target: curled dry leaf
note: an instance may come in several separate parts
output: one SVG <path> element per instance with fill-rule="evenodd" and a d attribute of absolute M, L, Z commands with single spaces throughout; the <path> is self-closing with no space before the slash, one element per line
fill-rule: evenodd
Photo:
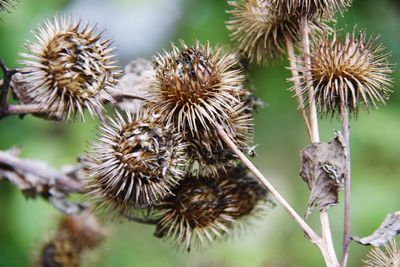
<path fill-rule="evenodd" d="M 139 97 L 145 98 L 148 90 L 150 78 L 154 76 L 155 74 L 151 61 L 144 59 L 139 58 L 132 61 L 125 67 L 124 71 L 124 75 L 119 81 L 115 89 L 114 95 L 118 95 L 125 96 L 120 99 L 116 97 L 118 107 L 123 110 L 126 110 L 132 113 L 135 113 L 141 109 L 143 103 L 142 99 L 134 98 Z M 132 94 L 132 98 L 127 97 Z"/>
<path fill-rule="evenodd" d="M 311 192 L 311 193 L 308 203 L 308 207 L 305 214 L 306 219 L 310 215 L 312 208 L 316 206 L 321 210 L 325 210 L 338 203 L 338 194 L 343 186 L 346 163 L 346 158 L 345 154 L 344 143 L 340 134 L 337 134 L 335 138 L 328 143 L 315 143 L 305 148 L 301 152 L 301 170 L 300 175 L 307 184 Z"/>
<path fill-rule="evenodd" d="M 400 234 L 400 211 L 390 214 L 388 214 L 384 221 L 376 231 L 369 236 L 363 238 L 357 237 L 353 237 L 352 239 L 357 242 L 363 245 L 371 245 L 376 247 L 385 245 L 397 235 Z"/>

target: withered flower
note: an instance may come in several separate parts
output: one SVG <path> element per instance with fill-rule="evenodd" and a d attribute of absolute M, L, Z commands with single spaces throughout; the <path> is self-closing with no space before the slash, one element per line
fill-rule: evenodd
<path fill-rule="evenodd" d="M 105 230 L 101 225 L 95 216 L 88 211 L 84 211 L 83 213 L 63 217 L 58 226 L 57 232 L 55 234 L 51 239 L 44 244 L 37 259 L 36 266 L 39 267 L 76 267 L 80 266 L 83 259 L 82 257 L 84 253 L 96 247 L 102 242 L 105 237 Z"/>
<path fill-rule="evenodd" d="M 178 132 L 182 133 L 186 141 L 190 143 L 194 152 L 191 156 L 199 160 L 202 166 L 211 161 L 206 158 L 217 158 L 216 151 L 228 150 L 215 129 L 216 125 L 222 127 L 239 148 L 246 149 L 252 138 L 253 127 L 252 114 L 247 105 L 248 91 L 243 88 L 244 76 L 236 55 L 223 53 L 221 48 L 212 49 L 208 43 L 203 46 L 197 41 L 190 48 L 181 40 L 181 50 L 173 44 L 171 52 L 167 52 L 155 58 L 155 69 L 156 73 L 154 81 L 149 90 L 149 100 L 148 105 L 160 115 L 163 122 L 174 126 Z M 219 158 L 215 161 L 224 161 Z"/>
<path fill-rule="evenodd" d="M 126 118 L 119 114 L 114 118 L 109 119 L 101 125 L 97 140 L 93 144 L 85 162 L 89 178 L 87 182 L 90 197 L 94 205 L 98 208 L 104 208 L 108 212 L 117 212 L 127 215 L 136 208 L 145 208 L 172 194 L 172 190 L 186 174 L 187 168 L 186 145 L 182 140 L 179 133 L 172 133 L 170 128 L 160 125 L 158 121 L 159 117 L 146 108 L 133 115 L 127 114 Z"/>
<path fill-rule="evenodd" d="M 182 246 L 189 250 L 194 243 L 202 247 L 208 243 L 210 243 L 216 239 L 220 239 L 231 232 L 240 221 L 237 220 L 244 218 L 258 210 L 257 206 L 261 200 L 265 200 L 268 192 L 259 184 L 253 178 L 243 166 L 234 168 L 230 168 L 225 172 L 220 172 L 218 177 L 214 178 L 202 177 L 188 177 L 173 191 L 174 195 L 166 199 L 158 205 L 155 206 L 159 213 L 159 220 L 156 230 L 156 236 L 173 239 L 177 246 Z"/>
<path fill-rule="evenodd" d="M 325 36 L 320 40 L 315 40 L 310 55 L 311 63 L 308 67 L 312 78 L 312 86 L 314 87 L 316 103 L 319 111 L 319 115 L 324 116 L 330 114 L 340 114 L 340 110 L 341 104 L 357 116 L 360 105 L 367 110 L 377 107 L 379 103 L 384 103 L 388 99 L 392 82 L 389 74 L 393 72 L 392 67 L 388 62 L 388 54 L 384 52 L 384 48 L 382 44 L 376 42 L 376 38 L 366 39 L 366 34 L 361 32 L 357 37 L 355 34 L 347 34 L 343 41 L 339 38 L 335 32 L 332 37 Z M 300 58 L 298 61 L 300 77 L 305 95 L 309 89 L 306 80 L 307 67 L 300 64 L 304 61 Z"/>
<path fill-rule="evenodd" d="M 103 33 L 96 33 L 97 29 L 89 24 L 84 24 L 80 21 L 74 22 L 71 16 L 59 18 L 55 17 L 53 21 L 48 21 L 35 31 L 37 42 L 30 42 L 26 43 L 27 53 L 21 53 L 23 66 L 21 70 L 25 80 L 29 85 L 28 93 L 34 104 L 41 104 L 43 108 L 54 114 L 60 114 L 62 118 L 72 119 L 77 110 L 83 119 L 84 108 L 87 108 L 91 116 L 99 116 L 105 100 L 114 101 L 109 92 L 116 82 L 118 71 L 112 54 L 114 50 L 111 46 L 111 40 L 103 38 Z"/>
<path fill-rule="evenodd" d="M 275 59 L 280 57 L 284 53 L 286 38 L 295 42 L 299 40 L 300 24 L 300 17 L 295 14 L 288 15 L 281 11 L 276 5 L 273 0 L 240 0 L 238 1 L 230 1 L 229 4 L 233 9 L 228 11 L 231 15 L 230 19 L 227 23 L 227 27 L 231 32 L 232 39 L 236 41 L 239 49 L 243 54 L 251 60 L 261 64 L 265 63 L 270 59 Z M 327 26 L 318 18 L 314 18 L 308 22 L 311 30 L 321 30 Z"/>

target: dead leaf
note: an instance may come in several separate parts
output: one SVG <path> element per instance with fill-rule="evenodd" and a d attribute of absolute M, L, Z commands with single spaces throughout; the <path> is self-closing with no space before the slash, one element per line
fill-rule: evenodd
<path fill-rule="evenodd" d="M 345 154 L 344 143 L 340 134 L 337 134 L 335 138 L 329 143 L 315 143 L 307 147 L 301 151 L 301 170 L 300 175 L 307 184 L 311 192 L 311 193 L 308 203 L 308 207 L 305 214 L 306 219 L 311 214 L 312 208 L 316 206 L 321 210 L 326 210 L 330 207 L 338 203 L 338 193 L 343 187 L 346 164 L 346 158 Z"/>
<path fill-rule="evenodd" d="M 371 245 L 376 247 L 385 245 L 397 235 L 400 234 L 400 210 L 392 214 L 388 214 L 384 221 L 380 226 L 374 233 L 369 236 L 363 238 L 357 237 L 353 237 L 352 239 L 357 242 L 363 245 Z"/>

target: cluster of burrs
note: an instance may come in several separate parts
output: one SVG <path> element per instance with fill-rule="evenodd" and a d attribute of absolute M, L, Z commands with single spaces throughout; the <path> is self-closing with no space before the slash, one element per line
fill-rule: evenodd
<path fill-rule="evenodd" d="M 269 60 L 281 56 L 287 48 L 288 43 L 298 43 L 304 27 L 304 20 L 311 34 L 310 47 L 309 51 L 301 44 L 299 45 L 300 55 L 297 59 L 293 72 L 295 76 L 291 80 L 297 80 L 301 83 L 295 86 L 296 94 L 303 94 L 305 101 L 309 96 L 310 89 L 314 89 L 314 96 L 320 116 L 324 116 L 328 114 L 339 114 L 342 103 L 352 113 L 357 114 L 361 106 L 367 109 L 376 108 L 388 98 L 392 81 L 389 74 L 393 72 L 392 66 L 388 62 L 388 54 L 384 52 L 384 46 L 377 42 L 377 37 L 367 38 L 365 32 L 345 34 L 345 38 L 340 38 L 336 30 L 329 27 L 329 22 L 333 22 L 336 13 L 343 13 L 351 4 L 351 0 L 247 0 L 229 2 L 233 9 L 228 12 L 233 16 L 227 24 L 232 33 L 232 38 L 237 41 L 237 45 L 240 51 L 251 60 L 260 63 L 265 63 Z M 304 57 L 310 58 L 309 63 Z"/>
<path fill-rule="evenodd" d="M 154 57 L 154 71 L 146 86 L 146 99 L 137 114 L 118 115 L 102 123 L 98 137 L 84 161 L 89 176 L 88 187 L 90 198 L 95 206 L 110 213 L 136 220 L 142 220 L 156 224 L 156 236 L 169 238 L 188 249 L 194 244 L 204 245 L 231 232 L 241 219 L 260 210 L 259 202 L 267 199 L 267 191 L 258 183 L 244 166 L 239 164 L 233 152 L 222 140 L 218 134 L 217 127 L 222 128 L 238 147 L 244 150 L 248 149 L 253 130 L 252 115 L 252 107 L 248 99 L 251 95 L 243 86 L 245 78 L 238 60 L 234 54 L 224 54 L 220 48 L 214 50 L 207 44 L 203 46 L 197 41 L 190 47 L 181 41 L 181 50 L 173 44 L 172 51 Z"/>
<path fill-rule="evenodd" d="M 121 217 L 152 222 L 156 225 L 156 236 L 169 237 L 188 248 L 197 240 L 202 244 L 224 236 L 236 226 L 238 220 L 259 209 L 259 202 L 267 199 L 267 192 L 238 161 L 234 153 L 220 136 L 220 131 L 224 132 L 241 151 L 249 151 L 253 136 L 253 97 L 245 87 L 245 77 L 237 55 L 226 53 L 220 48 L 212 49 L 208 43 L 203 45 L 196 41 L 189 47 L 183 41 L 180 48 L 172 44 L 172 51 L 155 56 L 151 71 L 137 85 L 145 88 L 144 101 L 135 111 L 117 111 L 115 116 L 103 117 L 104 102 L 115 102 L 112 93 L 118 80 L 119 72 L 113 59 L 111 41 L 98 34 L 96 28 L 78 21 L 74 22 L 70 16 L 47 22 L 37 30 L 37 42 L 29 42 L 20 71 L 22 77 L 14 82 L 14 93 L 24 104 L 37 104 L 47 111 L 47 119 L 71 120 L 79 113 L 83 119 L 85 108 L 92 116 L 101 118 L 98 136 L 82 160 L 84 167 L 89 200 L 98 210 Z"/>

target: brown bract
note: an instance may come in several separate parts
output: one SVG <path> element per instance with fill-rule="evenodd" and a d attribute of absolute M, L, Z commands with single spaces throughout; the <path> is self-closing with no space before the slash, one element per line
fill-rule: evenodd
<path fill-rule="evenodd" d="M 249 93 L 243 86 L 245 78 L 239 63 L 235 54 L 224 54 L 221 48 L 212 49 L 209 44 L 201 45 L 197 40 L 190 48 L 182 40 L 180 49 L 172 44 L 172 51 L 155 57 L 155 69 L 156 73 L 154 81 L 150 87 L 148 96 L 149 100 L 147 105 L 160 115 L 164 124 L 171 125 L 184 136 L 185 140 L 190 144 L 191 157 L 199 161 L 203 170 L 208 170 L 207 164 L 211 163 L 226 162 L 225 158 L 233 158 L 232 154 L 223 143 L 215 129 L 215 125 L 221 125 L 240 148 L 246 149 L 252 138 L 253 127 L 252 114 L 246 102 Z M 219 151 L 224 151 L 229 154 L 219 158 Z M 212 168 L 211 172 L 215 173 L 217 168 Z"/>
<path fill-rule="evenodd" d="M 384 104 L 388 98 L 391 91 L 392 81 L 389 74 L 393 72 L 392 66 L 388 62 L 388 54 L 384 52 L 384 48 L 382 44 L 376 42 L 376 38 L 366 39 L 365 33 L 361 33 L 357 36 L 354 34 L 347 34 L 343 41 L 340 39 L 335 31 L 332 37 L 325 36 L 319 40 L 315 40 L 310 55 L 311 64 L 307 67 L 310 71 L 312 79 L 312 85 L 315 91 L 315 97 L 320 117 L 330 114 L 340 114 L 340 106 L 343 105 L 356 116 L 361 106 L 367 110 L 377 108 L 378 104 Z M 307 96 L 308 85 L 306 81 L 307 68 L 303 63 L 301 57 L 298 61 L 299 70 L 296 70 L 300 73 L 298 78 L 302 81 L 303 94 Z"/>
<path fill-rule="evenodd" d="M 103 33 L 97 33 L 97 28 L 78 21 L 74 22 L 71 17 L 65 17 L 59 18 L 55 17 L 53 21 L 48 21 L 35 32 L 37 41 L 26 43 L 27 53 L 21 53 L 23 67 L 20 69 L 29 88 L 27 93 L 32 100 L 32 103 L 41 104 L 43 108 L 66 119 L 72 119 L 77 110 L 83 119 L 83 111 L 86 107 L 92 116 L 100 116 L 103 100 L 114 101 L 108 92 L 115 84 L 119 73 L 112 54 L 114 50 L 111 46 L 111 40 L 103 38 Z"/>
<path fill-rule="evenodd" d="M 159 211 L 159 220 L 156 231 L 156 236 L 170 238 L 175 241 L 176 245 L 190 249 L 193 244 L 197 244 L 201 247 L 231 232 L 238 220 L 254 213 L 259 202 L 266 199 L 267 191 L 251 177 L 244 167 L 240 166 L 235 168 L 230 168 L 226 172 L 220 172 L 218 177 L 212 179 L 205 177 L 187 177 L 183 183 L 174 190 L 174 195 L 166 199 L 155 208 Z"/>
<path fill-rule="evenodd" d="M 187 166 L 186 145 L 180 137 L 180 134 L 172 133 L 169 128 L 160 125 L 158 121 L 159 117 L 147 109 L 145 109 L 133 115 L 127 114 L 126 118 L 119 114 L 114 118 L 109 119 L 101 125 L 97 140 L 93 144 L 85 162 L 89 177 L 87 181 L 90 199 L 97 208 L 104 208 L 108 212 L 114 212 L 126 214 L 136 208 L 142 208 L 150 206 L 161 199 L 172 194 L 171 191 L 186 174 Z"/>
<path fill-rule="evenodd" d="M 237 42 L 238 50 L 251 60 L 261 64 L 266 63 L 269 59 L 273 60 L 280 57 L 284 52 L 286 39 L 290 39 L 298 42 L 300 29 L 300 18 L 296 13 L 292 14 L 286 14 L 276 7 L 273 0 L 250 0 L 242 1 L 230 1 L 229 4 L 233 9 L 228 11 L 231 15 L 231 19 L 227 22 L 227 26 L 231 33 L 232 39 Z M 319 30 L 327 26 L 321 22 L 320 18 L 314 18 L 309 21 L 309 25 L 312 30 Z"/>

